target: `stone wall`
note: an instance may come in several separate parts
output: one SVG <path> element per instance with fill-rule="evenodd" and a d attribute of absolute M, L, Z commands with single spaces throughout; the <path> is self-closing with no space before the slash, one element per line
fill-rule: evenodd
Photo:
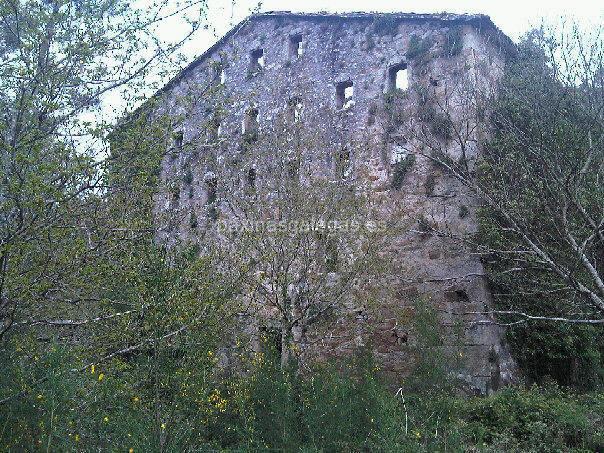
<path fill-rule="evenodd" d="M 161 170 L 166 189 L 158 196 L 156 213 L 162 227 L 158 239 L 171 244 L 184 239 L 195 242 L 212 226 L 213 218 L 222 216 L 221 200 L 228 198 L 231 184 L 209 182 L 227 166 L 234 177 L 244 179 L 247 169 L 234 170 L 243 160 L 237 157 L 250 150 L 241 144 L 246 138 L 241 128 L 253 129 L 257 111 L 258 134 L 267 133 L 275 122 L 294 115 L 321 132 L 321 146 L 310 153 L 315 174 L 329 175 L 336 171 L 338 151 L 355 142 L 350 157 L 350 177 L 371 185 L 376 197 L 403 210 L 412 225 L 390 245 L 397 264 L 395 273 L 385 283 L 393 290 L 376 313 L 360 314 L 349 324 L 337 326 L 330 339 L 314 349 L 314 354 L 347 354 L 363 344 L 371 344 L 382 367 L 396 379 L 408 373 L 413 363 L 414 332 L 409 323 L 419 297 L 437 309 L 443 326 L 463 325 L 462 346 L 456 350 L 463 359 L 459 374 L 476 391 L 489 392 L 512 378 L 516 370 L 503 342 L 501 328 L 485 322 L 489 316 L 466 313 L 489 311 L 492 302 L 481 262 L 471 249 L 455 238 L 476 231 L 476 201 L 462 186 L 430 161 L 426 140 L 457 160 L 462 152 L 459 140 L 448 138 L 438 126 L 417 120 L 421 93 L 429 93 L 439 104 L 446 105 L 454 121 L 471 124 L 467 115 L 468 86 L 488 92 L 495 89 L 505 64 L 495 28 L 464 17 L 420 16 L 295 16 L 267 14 L 244 22 L 163 90 L 159 111 L 174 117 L 174 136 Z M 472 123 L 472 131 L 463 140 L 471 164 L 488 132 L 484 125 Z M 409 83 L 406 92 L 392 91 L 393 75 L 399 68 L 406 68 Z M 412 154 L 416 158 L 403 175 L 396 175 L 396 161 Z M 353 85 L 352 102 L 348 102 L 342 88 Z M 272 178 L 256 167 L 255 174 L 260 181 Z M 442 232 L 446 235 L 425 231 L 426 226 Z M 208 201 L 216 210 L 208 212 Z M 395 177 L 401 180 L 393 187 Z"/>

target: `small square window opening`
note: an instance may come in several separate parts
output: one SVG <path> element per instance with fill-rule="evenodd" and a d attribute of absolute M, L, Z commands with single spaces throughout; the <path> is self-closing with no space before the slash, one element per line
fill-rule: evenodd
<path fill-rule="evenodd" d="M 338 109 L 347 109 L 353 106 L 354 102 L 353 98 L 354 94 L 353 81 L 344 81 L 346 82 L 341 82 L 336 85 L 336 105 Z"/>
<path fill-rule="evenodd" d="M 304 44 L 302 39 L 302 35 L 298 34 L 290 36 L 290 57 L 295 58 L 300 58 L 304 53 Z"/>
<path fill-rule="evenodd" d="M 251 64 L 250 69 L 253 73 L 260 71 L 264 68 L 265 64 L 265 60 L 264 53 L 263 49 L 254 49 L 251 54 Z"/>
<path fill-rule="evenodd" d="M 409 84 L 409 77 L 407 65 L 405 63 L 401 63 L 393 66 L 389 68 L 388 75 L 389 76 L 388 85 L 389 90 L 396 90 L 407 91 Z"/>
<path fill-rule="evenodd" d="M 259 123 L 258 119 L 259 117 L 259 113 L 257 108 L 250 108 L 246 113 L 243 121 L 242 130 L 243 134 L 249 133 L 253 133 L 257 132 Z"/>

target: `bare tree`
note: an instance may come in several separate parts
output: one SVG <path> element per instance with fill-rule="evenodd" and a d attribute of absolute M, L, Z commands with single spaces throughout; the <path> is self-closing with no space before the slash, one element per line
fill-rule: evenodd
<path fill-rule="evenodd" d="M 573 323 L 602 324 L 604 315 L 603 253 L 604 249 L 604 186 L 602 182 L 604 167 L 604 89 L 602 81 L 604 52 L 601 27 L 587 33 L 574 24 L 556 30 L 543 28 L 528 35 L 515 51 L 507 55 L 503 72 L 490 69 L 491 77 L 485 77 L 485 61 L 477 60 L 466 68 L 460 83 L 455 85 L 424 86 L 414 94 L 420 99 L 417 108 L 404 119 L 415 126 L 410 128 L 413 152 L 425 157 L 469 189 L 484 206 L 479 212 L 481 234 L 457 238 L 474 245 L 487 263 L 498 263 L 491 278 L 515 288 L 513 294 L 495 294 L 513 304 L 513 297 L 523 294 L 541 295 L 542 305 L 527 313 L 512 306 L 502 312 L 516 322 L 547 319 Z M 559 301 L 555 311 L 551 312 L 548 301 L 553 297 Z M 435 234 L 451 234 L 445 230 L 434 230 Z"/>
<path fill-rule="evenodd" d="M 209 201 L 208 214 L 216 216 L 218 240 L 213 235 L 206 238 L 217 246 L 213 248 L 234 268 L 242 270 L 242 304 L 248 307 L 244 314 L 260 330 L 264 329 L 277 343 L 283 366 L 298 361 L 319 344 L 328 350 L 342 342 L 337 336 L 337 328 L 345 319 L 371 309 L 371 300 L 376 297 L 377 281 L 385 275 L 389 260 L 386 253 L 388 240 L 400 232 L 400 220 L 370 187 L 370 182 L 363 178 L 363 140 L 352 140 L 343 146 L 327 147 L 326 129 L 315 125 L 316 118 L 308 118 L 290 106 L 274 122 L 258 131 L 256 125 L 250 124 L 240 152 L 205 176 L 205 183 L 219 193 Z"/>

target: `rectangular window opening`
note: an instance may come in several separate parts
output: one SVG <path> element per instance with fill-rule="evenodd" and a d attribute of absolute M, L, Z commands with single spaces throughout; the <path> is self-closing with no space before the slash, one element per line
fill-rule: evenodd
<path fill-rule="evenodd" d="M 289 45 L 290 53 L 290 57 L 294 58 L 300 58 L 304 53 L 304 47 L 301 34 L 298 34 L 290 36 L 290 47 Z"/>
<path fill-rule="evenodd" d="M 338 109 L 347 109 L 353 106 L 354 104 L 353 98 L 354 94 L 353 81 L 346 81 L 345 82 L 341 82 L 336 85 L 336 104 Z"/>
<path fill-rule="evenodd" d="M 351 174 L 352 169 L 351 162 L 351 158 L 350 151 L 345 148 L 339 151 L 337 156 L 336 167 L 336 176 L 340 179 L 347 179 Z"/>
<path fill-rule="evenodd" d="M 257 107 L 253 107 L 248 109 L 243 119 L 242 130 L 243 139 L 242 146 L 246 147 L 250 145 L 258 140 L 259 118 L 259 113 Z"/>
<path fill-rule="evenodd" d="M 256 169 L 252 167 L 248 169 L 247 176 L 247 183 L 249 188 L 255 188 L 257 175 Z"/>
<path fill-rule="evenodd" d="M 265 64 L 264 52 L 263 49 L 254 49 L 251 54 L 251 62 L 250 69 L 253 74 L 260 71 L 264 68 Z"/>
<path fill-rule="evenodd" d="M 407 149 L 401 146 L 396 145 L 392 147 L 390 159 L 391 159 L 391 164 L 394 165 L 406 159 L 408 155 L 408 153 Z"/>
<path fill-rule="evenodd" d="M 287 163 L 287 174 L 289 178 L 290 179 L 294 180 L 298 178 L 299 174 L 300 167 L 300 163 L 299 160 L 295 159 L 290 159 Z"/>
<path fill-rule="evenodd" d="M 389 80 L 389 90 L 396 90 L 407 91 L 409 84 L 408 75 L 408 69 L 406 63 L 401 63 L 390 67 L 388 72 Z"/>
<path fill-rule="evenodd" d="M 217 197 L 217 181 L 216 176 L 212 175 L 206 179 L 206 185 L 207 183 L 206 192 L 207 197 L 206 202 L 208 217 L 213 220 L 218 220 Z"/>
<path fill-rule="evenodd" d="M 293 98 L 288 101 L 289 113 L 290 119 L 292 123 L 296 123 L 300 122 L 302 114 L 302 101 L 298 98 Z"/>
<path fill-rule="evenodd" d="M 209 125 L 210 137 L 210 141 L 213 142 L 217 142 L 220 136 L 222 131 L 221 130 L 222 125 L 220 117 L 216 114 L 210 121 Z"/>
<path fill-rule="evenodd" d="M 248 109 L 246 113 L 244 118 L 242 131 L 244 134 L 257 132 L 259 124 L 259 112 L 257 108 L 253 107 L 253 108 Z"/>

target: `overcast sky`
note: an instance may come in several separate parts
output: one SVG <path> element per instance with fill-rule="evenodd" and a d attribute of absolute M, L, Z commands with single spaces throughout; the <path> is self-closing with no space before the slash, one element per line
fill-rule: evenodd
<path fill-rule="evenodd" d="M 181 65 L 185 66 L 197 56 L 202 53 L 231 28 L 254 11 L 337 12 L 363 11 L 368 12 L 400 12 L 433 13 L 445 12 L 460 13 L 479 13 L 489 15 L 495 24 L 515 41 L 533 26 L 538 26 L 544 18 L 547 22 L 558 22 L 562 16 L 571 17 L 587 26 L 604 22 L 604 11 L 603 0 L 576 0 L 572 1 L 550 0 L 410 0 L 403 1 L 389 0 L 265 0 L 259 5 L 258 0 L 207 0 L 207 14 L 206 23 L 210 26 L 208 31 L 199 33 L 182 49 L 185 56 L 181 61 Z M 163 40 L 174 42 L 179 40 L 188 29 L 187 25 L 168 21 L 160 27 L 159 34 Z M 120 110 L 123 104 L 120 94 L 116 92 L 106 97 L 103 104 L 109 112 L 114 107 Z M 135 5 L 144 7 L 145 3 L 152 0 L 135 0 Z M 152 78 L 160 87 L 169 80 Z M 149 88 L 150 95 L 156 88 Z"/>
<path fill-rule="evenodd" d="M 550 0 L 409 0 L 402 1 L 386 0 L 264 0 L 259 5 L 259 0 L 207 0 L 207 23 L 210 27 L 208 32 L 198 33 L 192 41 L 188 43 L 184 49 L 187 59 L 182 63 L 187 63 L 204 51 L 231 28 L 254 11 L 341 12 L 362 11 L 366 12 L 465 13 L 479 13 L 489 15 L 495 24 L 512 39 L 516 40 L 532 27 L 537 26 L 544 20 L 555 23 L 563 16 L 572 18 L 586 25 L 604 22 L 604 0 L 576 0 L 572 1 Z M 186 31 L 188 27 L 169 21 L 160 29 L 160 37 L 168 41 L 178 41 Z M 148 0 L 137 0 L 138 6 L 144 6 Z"/>
<path fill-rule="evenodd" d="M 576 0 L 572 1 L 548 0 L 416 0 L 397 1 L 389 0 L 301 0 L 264 0 L 261 6 L 262 11 L 280 10 L 285 11 L 314 12 L 322 11 L 339 12 L 361 11 L 434 13 L 439 12 L 468 13 L 480 13 L 489 15 L 496 25 L 515 40 L 533 25 L 538 25 L 543 18 L 553 22 L 562 16 L 572 16 L 582 22 L 602 22 L 604 18 L 604 2 L 596 0 Z M 232 24 L 242 20 L 259 2 L 252 0 L 236 0 L 235 6 L 228 0 L 209 0 L 210 19 L 218 34 L 222 34 L 228 30 Z M 200 43 L 202 47 L 210 45 L 210 42 Z"/>

